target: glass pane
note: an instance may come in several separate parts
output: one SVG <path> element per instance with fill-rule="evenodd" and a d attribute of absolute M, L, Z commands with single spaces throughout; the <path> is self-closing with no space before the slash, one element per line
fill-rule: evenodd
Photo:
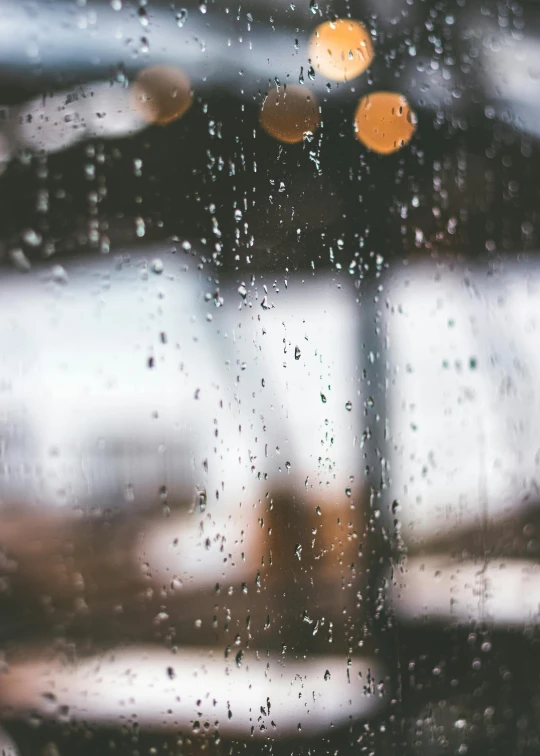
<path fill-rule="evenodd" d="M 0 460 L 1 747 L 6 754 L 252 754 L 309 755 L 537 754 L 539 745 L 538 637 L 540 596 L 538 515 L 540 290 L 537 252 L 539 19 L 535 3 L 393 0 L 382 3 L 181 2 L 166 0 L 4 0 L 0 6 Z"/>

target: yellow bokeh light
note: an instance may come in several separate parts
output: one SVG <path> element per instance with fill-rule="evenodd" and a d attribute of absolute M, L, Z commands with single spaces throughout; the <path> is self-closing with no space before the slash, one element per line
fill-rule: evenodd
<path fill-rule="evenodd" d="M 401 94 L 392 92 L 375 92 L 363 97 L 360 101 L 355 114 L 354 123 L 356 136 L 366 147 L 380 154 L 390 154 L 400 149 L 410 141 L 416 129 L 416 118 L 414 113 L 410 108 L 405 98 Z"/>
<path fill-rule="evenodd" d="M 301 142 L 307 132 L 314 132 L 318 127 L 320 122 L 319 109 L 313 94 L 304 87 L 297 85 L 289 85 L 279 89 L 274 89 L 267 93 L 260 112 L 260 122 L 265 131 L 277 140 L 290 144 Z"/>
<path fill-rule="evenodd" d="M 189 79 L 179 69 L 168 66 L 153 66 L 145 69 L 139 73 L 132 87 L 131 94 L 133 107 L 148 123 L 159 124 L 166 124 L 181 117 L 191 107 L 192 99 Z"/>
<path fill-rule="evenodd" d="M 313 67 L 326 78 L 336 81 L 345 81 L 353 79 L 363 73 L 372 62 L 374 55 L 373 45 L 370 34 L 363 24 L 358 21 L 347 19 L 336 19 L 338 20 L 325 22 L 316 28 L 310 40 L 310 57 Z"/>

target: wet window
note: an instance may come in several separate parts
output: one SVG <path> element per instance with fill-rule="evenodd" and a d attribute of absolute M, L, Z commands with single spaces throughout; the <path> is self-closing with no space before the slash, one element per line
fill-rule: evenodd
<path fill-rule="evenodd" d="M 380 2 L 249 0 L 2 0 L 0 21 L 0 752 L 8 755 L 345 756 L 532 755 L 540 751 L 540 259 L 538 255 L 540 14 L 533 1 L 387 0 Z"/>

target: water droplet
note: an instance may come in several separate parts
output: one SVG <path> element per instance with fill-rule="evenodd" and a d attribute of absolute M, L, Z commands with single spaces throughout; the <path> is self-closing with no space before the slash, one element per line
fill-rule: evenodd
<path fill-rule="evenodd" d="M 29 246 L 34 248 L 39 247 L 42 242 L 42 236 L 33 229 L 27 229 L 23 234 L 23 240 L 25 244 Z"/>
<path fill-rule="evenodd" d="M 187 9 L 183 8 L 177 13 L 175 18 L 176 20 L 177 25 L 181 28 L 184 24 L 188 17 L 188 13 Z"/>
<path fill-rule="evenodd" d="M 158 626 L 165 622 L 169 621 L 169 615 L 164 611 L 160 611 L 154 618 L 154 625 Z"/>
<path fill-rule="evenodd" d="M 206 489 L 202 488 L 198 488 L 196 491 L 196 504 L 198 508 L 201 513 L 206 510 L 207 502 L 207 494 Z"/>
<path fill-rule="evenodd" d="M 31 265 L 30 261 L 26 256 L 22 249 L 18 248 L 10 250 L 9 255 L 11 260 L 16 268 L 21 272 L 27 272 L 31 270 Z"/>
<path fill-rule="evenodd" d="M 144 6 L 139 8 L 137 13 L 138 15 L 139 20 L 142 26 L 146 28 L 147 27 L 149 22 L 148 15 L 148 14 L 145 7 Z"/>
<path fill-rule="evenodd" d="M 66 270 L 60 265 L 54 265 L 51 272 L 53 280 L 57 283 L 62 284 L 68 284 L 68 276 Z"/>

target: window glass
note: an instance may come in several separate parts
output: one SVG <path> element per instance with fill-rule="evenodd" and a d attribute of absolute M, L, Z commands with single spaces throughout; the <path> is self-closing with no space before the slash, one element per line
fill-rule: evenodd
<path fill-rule="evenodd" d="M 0 751 L 10 755 L 123 754 L 334 756 L 537 754 L 540 740 L 538 633 L 540 608 L 540 393 L 538 224 L 540 16 L 533 1 L 387 0 L 378 3 L 197 0 L 2 0 L 0 21 Z"/>

